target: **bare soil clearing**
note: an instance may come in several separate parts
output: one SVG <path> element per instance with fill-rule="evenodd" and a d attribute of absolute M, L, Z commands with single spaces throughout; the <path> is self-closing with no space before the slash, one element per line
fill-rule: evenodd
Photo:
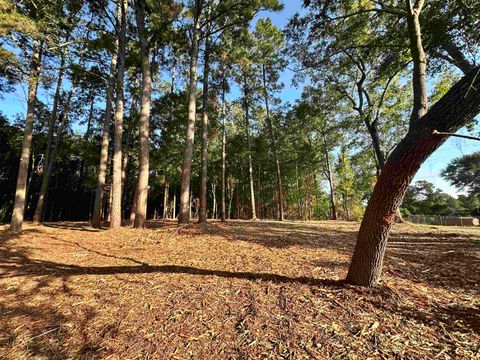
<path fill-rule="evenodd" d="M 0 230 L 0 358 L 11 359 L 42 358 L 46 359 L 89 358 L 125 359 L 130 358 L 180 359 L 335 358 L 480 358 L 480 230 L 404 224 L 396 226 L 389 242 L 381 286 L 374 290 L 343 285 L 359 224 L 348 222 L 257 222 L 233 221 L 225 224 L 214 222 L 204 226 L 194 225 L 178 228 L 174 222 L 150 222 L 148 230 L 120 229 L 111 231 L 91 229 L 86 223 L 48 223 L 43 226 L 27 225 L 21 236 Z"/>

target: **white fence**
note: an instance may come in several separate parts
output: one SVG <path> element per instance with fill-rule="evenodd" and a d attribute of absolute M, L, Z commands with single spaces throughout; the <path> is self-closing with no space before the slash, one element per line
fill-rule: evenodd
<path fill-rule="evenodd" d="M 452 226 L 464 226 L 468 227 L 475 226 L 479 226 L 480 222 L 478 218 L 472 217 L 443 216 L 437 215 L 409 215 L 404 217 L 404 219 L 412 223 L 419 224 L 437 225 Z"/>

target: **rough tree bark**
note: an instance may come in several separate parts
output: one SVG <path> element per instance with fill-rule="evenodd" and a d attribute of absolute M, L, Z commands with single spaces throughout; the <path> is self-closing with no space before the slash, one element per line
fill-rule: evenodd
<path fill-rule="evenodd" d="M 47 136 L 47 140 L 45 152 L 44 164 L 47 164 L 47 168 L 50 162 L 50 158 L 52 145 L 53 137 L 56 121 L 57 121 L 58 105 L 60 97 L 60 93 L 62 86 L 65 69 L 66 47 L 65 47 L 62 53 L 56 87 L 52 109 Z M 38 199 L 33 219 L 33 224 L 39 224 L 42 220 L 45 199 L 47 187 L 45 185 L 44 187 L 45 171 L 42 177 L 42 181 Z"/>
<path fill-rule="evenodd" d="M 121 16 L 120 27 L 118 37 L 119 44 L 118 49 L 118 63 L 116 89 L 116 105 L 114 117 L 115 128 L 114 133 L 114 147 L 112 173 L 112 203 L 110 221 L 110 228 L 113 229 L 121 226 L 122 215 L 121 211 L 122 195 L 121 179 L 122 171 L 122 144 L 124 103 L 123 101 L 124 89 L 125 53 L 126 37 L 127 8 L 128 4 L 126 0 L 122 0 L 118 5 L 121 10 Z"/>
<path fill-rule="evenodd" d="M 178 221 L 179 224 L 188 224 L 190 219 L 190 190 L 191 170 L 193 150 L 195 126 L 196 114 L 196 99 L 197 77 L 197 69 L 199 42 L 200 21 L 199 20 L 202 9 L 203 0 L 196 0 L 196 5 L 195 9 L 196 13 L 192 30 L 192 40 L 190 52 L 190 67 L 189 90 L 188 117 L 185 143 L 184 158 L 182 170 L 182 181 L 180 195 L 180 205 Z"/>
<path fill-rule="evenodd" d="M 129 208 L 131 213 L 128 216 L 130 220 L 129 225 L 133 226 L 134 224 L 136 203 L 136 196 L 132 203 L 130 194 L 125 191 L 125 186 L 129 161 L 130 160 L 131 144 L 135 135 L 134 129 L 136 120 L 139 113 L 139 106 L 141 102 L 141 93 L 135 91 L 131 100 L 129 121 L 124 128 L 122 159 L 122 209 Z M 138 168 L 136 169 L 134 186 L 133 187 L 133 194 L 137 193 Z M 140 86 L 140 78 L 136 76 L 132 86 L 136 89 Z M 125 218 L 127 217 L 125 212 L 121 214 Z"/>
<path fill-rule="evenodd" d="M 244 88 L 244 100 L 245 114 L 246 138 L 247 142 L 248 164 L 249 183 L 250 191 L 251 213 L 251 220 L 256 220 L 257 218 L 256 214 L 255 199 L 254 185 L 253 172 L 252 158 L 251 147 L 250 130 L 249 115 L 249 98 L 250 94 L 248 86 L 245 79 Z M 237 216 L 238 214 L 238 205 L 237 207 Z"/>
<path fill-rule="evenodd" d="M 379 177 L 369 202 L 358 234 L 357 241 L 347 277 L 347 282 L 352 284 L 366 286 L 374 286 L 380 277 L 388 235 L 397 210 L 401 203 L 410 183 L 421 165 L 438 147 L 446 141 L 447 136 L 433 135 L 434 130 L 442 132 L 455 132 L 474 118 L 480 111 L 480 66 L 458 82 L 418 121 L 411 125 L 410 130 L 389 157 Z"/>
<path fill-rule="evenodd" d="M 108 153 L 110 129 L 112 114 L 112 104 L 115 82 L 115 76 L 117 61 L 117 55 L 118 39 L 116 39 L 113 53 L 111 58 L 110 71 L 107 87 L 106 105 L 105 110 L 102 134 L 99 169 L 97 175 L 97 183 L 95 195 L 94 206 L 91 222 L 92 227 L 99 228 L 101 227 L 102 213 L 104 190 L 108 164 Z"/>
<path fill-rule="evenodd" d="M 208 34 L 205 39 L 204 63 L 203 82 L 202 107 L 202 135 L 201 158 L 200 190 L 200 206 L 198 223 L 207 223 L 207 177 L 208 155 L 208 91 L 209 71 L 210 67 L 209 60 L 210 53 L 209 39 Z M 207 34 L 209 30 L 207 27 Z"/>
<path fill-rule="evenodd" d="M 28 90 L 27 109 L 26 120 L 18 173 L 16 187 L 15 197 L 12 216 L 10 226 L 10 231 L 22 231 L 22 226 L 23 222 L 25 205 L 26 189 L 31 148 L 32 134 L 35 108 L 36 104 L 36 97 L 41 67 L 41 59 L 43 47 L 43 43 L 34 39 L 32 52 L 29 67 L 30 70 L 28 84 Z"/>
<path fill-rule="evenodd" d="M 152 84 L 152 80 L 149 56 L 148 40 L 145 31 L 145 5 L 144 0 L 136 0 L 136 17 L 142 55 L 141 65 L 142 71 L 142 91 L 140 117 L 139 121 L 140 125 L 140 141 L 139 164 L 139 172 L 137 184 L 137 199 L 135 208 L 136 214 L 134 224 L 135 228 L 146 228 L 147 208 L 149 173 L 149 128 Z"/>
<path fill-rule="evenodd" d="M 226 205 L 225 201 L 226 201 L 225 197 L 226 187 L 226 112 L 225 91 L 226 93 L 225 84 L 225 75 L 223 72 L 222 87 L 222 158 L 221 181 L 221 221 L 224 222 L 226 221 Z"/>
<path fill-rule="evenodd" d="M 276 166 L 277 194 L 278 208 L 278 220 L 283 221 L 284 219 L 284 211 L 283 190 L 280 165 L 277 148 L 276 140 L 271 119 L 270 115 L 269 106 L 269 102 L 267 86 L 266 73 L 265 65 L 262 63 L 262 71 L 263 81 L 264 95 L 266 110 L 266 118 L 272 145 L 272 149 L 274 154 L 274 158 Z"/>

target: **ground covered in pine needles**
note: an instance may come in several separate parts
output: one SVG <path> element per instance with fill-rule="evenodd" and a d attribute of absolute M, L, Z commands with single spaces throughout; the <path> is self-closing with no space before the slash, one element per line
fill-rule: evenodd
<path fill-rule="evenodd" d="M 127 228 L 112 231 L 91 229 L 86 223 L 48 223 L 43 226 L 27 225 L 21 235 L 10 234 L 5 227 L 0 231 L 0 358 L 11 359 L 104 359 L 161 359 L 358 358 L 480 358 L 480 230 L 461 228 L 397 225 L 390 239 L 381 284 L 376 290 L 349 286 L 342 283 L 354 245 L 358 223 L 336 222 L 255 222 L 233 221 L 226 224 L 214 222 L 204 227 L 193 225 L 179 228 L 172 222 L 151 222 L 148 230 L 140 231 Z"/>

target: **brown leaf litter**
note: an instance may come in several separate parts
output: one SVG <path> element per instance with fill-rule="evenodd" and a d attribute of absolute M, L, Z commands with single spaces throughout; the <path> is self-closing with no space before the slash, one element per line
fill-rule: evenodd
<path fill-rule="evenodd" d="M 43 226 L 27 225 L 22 235 L 14 235 L 5 229 L 0 231 L 0 358 L 9 359 L 273 359 L 336 358 L 343 359 L 424 358 L 433 359 L 480 358 L 480 229 L 470 229 L 421 226 L 406 224 L 396 226 L 390 239 L 381 284 L 376 290 L 343 285 L 359 223 L 347 222 L 315 222 L 233 221 L 227 223 L 213 222 L 206 226 L 193 225 L 179 228 L 172 222 L 150 222 L 148 230 L 121 229 L 112 231 L 91 229 L 86 223 L 47 223 Z"/>

